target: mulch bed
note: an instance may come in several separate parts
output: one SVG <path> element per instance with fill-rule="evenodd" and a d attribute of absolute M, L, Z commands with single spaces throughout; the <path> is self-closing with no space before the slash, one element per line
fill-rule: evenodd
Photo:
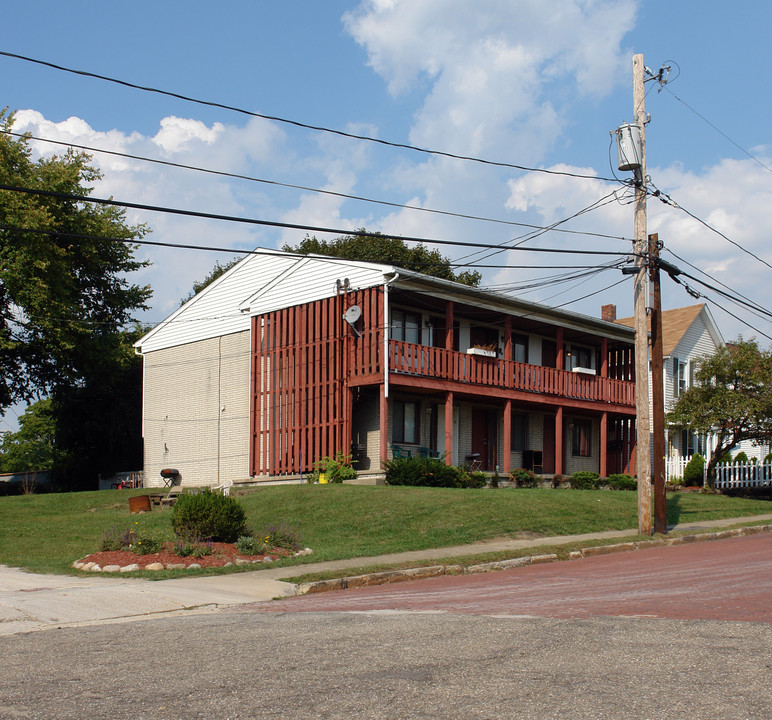
<path fill-rule="evenodd" d="M 222 567 L 229 563 L 235 564 L 266 562 L 268 556 L 274 561 L 293 554 L 292 551 L 281 548 L 273 548 L 270 552 L 260 555 L 249 556 L 238 553 L 235 544 L 217 542 L 213 544 L 213 554 L 201 557 L 179 556 L 173 552 L 173 543 L 166 543 L 160 552 L 143 555 L 137 554 L 130 551 L 102 551 L 89 555 L 81 560 L 82 563 L 96 563 L 102 567 L 118 565 L 122 567 L 136 564 L 142 569 L 153 563 L 161 563 L 165 567 L 171 564 L 177 565 L 184 564 L 186 567 L 194 563 L 203 568 Z"/>

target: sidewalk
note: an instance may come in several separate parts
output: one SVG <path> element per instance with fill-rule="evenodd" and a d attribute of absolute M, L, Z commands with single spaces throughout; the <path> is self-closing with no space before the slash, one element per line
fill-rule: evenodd
<path fill-rule="evenodd" d="M 348 569 L 405 562 L 426 561 L 430 564 L 447 557 L 477 554 L 575 542 L 629 537 L 637 534 L 636 529 L 569 536 L 515 540 L 502 539 L 465 545 L 363 558 L 357 558 L 217 576 L 183 578 L 156 581 L 115 576 L 79 577 L 33 574 L 0 565 L 0 636 L 46 629 L 136 620 L 159 614 L 174 615 L 206 612 L 295 594 L 297 586 L 281 580 L 301 574 L 324 571 L 340 571 L 343 577 Z M 751 522 L 762 525 L 772 520 L 771 514 L 679 525 L 670 530 L 701 530 Z"/>

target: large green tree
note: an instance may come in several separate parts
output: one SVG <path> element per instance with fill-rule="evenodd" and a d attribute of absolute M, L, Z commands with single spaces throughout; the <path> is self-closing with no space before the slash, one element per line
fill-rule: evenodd
<path fill-rule="evenodd" d="M 672 427 L 688 429 L 697 433 L 713 434 L 716 439 L 716 446 L 709 460 L 707 468 L 708 483 L 713 486 L 716 466 L 726 452 L 741 442 L 747 440 L 757 443 L 768 442 L 772 436 L 772 351 L 760 349 L 756 341 L 739 339 L 718 349 L 715 354 L 700 358 L 694 378 L 696 382 L 679 397 L 666 419 Z"/>
<path fill-rule="evenodd" d="M 129 275 L 147 264 L 134 258 L 136 246 L 130 241 L 140 239 L 147 231 L 144 226 L 128 226 L 123 208 L 96 205 L 79 199 L 89 197 L 93 183 L 101 177 L 86 154 L 69 151 L 63 155 L 34 159 L 28 138 L 10 136 L 14 117 L 3 110 L 0 117 L 0 185 L 58 193 L 55 197 L 0 188 L 0 406 L 1 410 L 17 400 L 28 400 L 71 388 L 83 387 L 96 372 L 120 359 L 121 343 L 115 340 L 137 310 L 144 308 L 152 290 L 131 282 Z"/>
<path fill-rule="evenodd" d="M 5 433 L 0 444 L 0 472 L 44 471 L 53 469 L 56 425 L 52 409 L 52 400 L 48 398 L 31 404 L 19 418 L 19 431 Z"/>
<path fill-rule="evenodd" d="M 296 246 L 284 245 L 282 250 L 301 254 L 316 254 L 372 262 L 388 264 L 476 287 L 481 281 L 481 274 L 472 270 L 454 273 L 450 260 L 436 250 L 429 250 L 422 244 L 410 247 L 403 240 L 392 238 L 375 233 L 365 235 L 343 236 L 327 241 L 308 235 Z"/>

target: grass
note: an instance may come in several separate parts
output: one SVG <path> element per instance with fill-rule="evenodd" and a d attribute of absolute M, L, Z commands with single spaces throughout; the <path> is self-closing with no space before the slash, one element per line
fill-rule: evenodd
<path fill-rule="evenodd" d="M 314 549 L 314 555 L 281 563 L 298 564 L 463 544 L 526 532 L 544 537 L 635 528 L 637 524 L 637 497 L 635 492 L 583 491 L 532 489 L 466 490 L 434 488 L 295 485 L 263 487 L 237 497 L 246 510 L 249 524 L 256 530 L 281 521 L 300 529 L 304 544 Z M 106 528 L 134 526 L 172 539 L 170 510 L 157 510 L 141 515 L 129 515 L 128 498 L 144 491 L 108 491 L 0 497 L 0 563 L 45 573 L 74 573 L 71 562 L 98 550 L 102 533 Z M 772 509 L 770 502 L 701 494 L 668 495 L 668 523 L 693 522 L 770 513 Z M 165 573 L 144 575 L 155 578 L 172 576 Z"/>

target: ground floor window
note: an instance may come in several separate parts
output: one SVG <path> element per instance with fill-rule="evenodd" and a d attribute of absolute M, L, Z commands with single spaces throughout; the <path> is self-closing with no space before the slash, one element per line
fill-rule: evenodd
<path fill-rule="evenodd" d="M 394 442 L 401 442 L 419 444 L 419 404 L 416 402 L 410 402 L 395 400 L 393 406 L 393 419 L 392 438 Z"/>
<path fill-rule="evenodd" d="M 526 448 L 527 427 L 528 415 L 520 414 L 513 414 L 511 428 L 511 445 L 510 450 L 513 452 L 523 452 Z"/>
<path fill-rule="evenodd" d="M 572 455 L 576 456 L 587 457 L 591 456 L 591 421 L 587 419 L 573 419 L 572 444 Z"/>

